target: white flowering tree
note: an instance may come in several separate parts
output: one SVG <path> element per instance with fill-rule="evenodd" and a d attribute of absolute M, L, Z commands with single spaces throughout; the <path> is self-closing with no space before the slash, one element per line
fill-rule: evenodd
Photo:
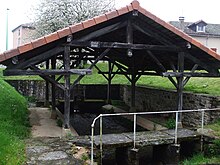
<path fill-rule="evenodd" d="M 115 1 L 113 0 L 41 0 L 39 4 L 34 7 L 34 18 L 33 20 L 36 31 L 35 37 L 39 37 L 53 32 L 70 25 L 93 17 L 101 14 L 108 11 L 112 10 L 114 7 Z"/>

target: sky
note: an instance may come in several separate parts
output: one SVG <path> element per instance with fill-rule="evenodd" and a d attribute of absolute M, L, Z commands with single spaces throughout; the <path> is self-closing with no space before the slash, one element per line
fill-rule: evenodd
<path fill-rule="evenodd" d="M 166 21 L 177 21 L 180 15 L 185 17 L 185 21 L 190 22 L 195 22 L 201 19 L 208 23 L 215 23 L 220 24 L 219 10 L 220 10 L 220 0 L 212 0 L 208 1 L 200 0 L 139 0 L 141 6 L 155 15 L 162 19 Z M 12 47 L 12 30 L 21 24 L 25 23 L 30 22 L 31 15 L 33 6 L 37 4 L 40 0 L 0 0 L 0 20 L 1 24 L 0 29 L 0 52 L 6 51 L 6 24 L 7 8 L 9 9 L 8 14 L 8 21 L 9 43 L 9 49 L 13 48 Z M 116 9 L 124 6 L 130 4 L 132 0 L 116 0 Z"/>

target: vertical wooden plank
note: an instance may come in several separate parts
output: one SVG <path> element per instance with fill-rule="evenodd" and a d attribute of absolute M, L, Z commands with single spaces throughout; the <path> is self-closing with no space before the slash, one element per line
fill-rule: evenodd
<path fill-rule="evenodd" d="M 51 86 L 51 93 L 52 97 L 51 99 L 52 103 L 52 107 L 51 118 L 54 119 L 57 117 L 56 112 L 56 87 L 54 83 L 52 83 Z M 53 57 L 51 60 L 51 69 L 56 69 L 56 57 Z M 55 75 L 54 75 L 50 77 L 53 78 L 51 79 L 55 80 Z"/>
<path fill-rule="evenodd" d="M 49 83 L 50 82 L 46 81 L 45 92 L 45 99 L 44 106 L 47 106 L 45 107 L 49 106 Z M 46 69 L 49 69 L 49 63 L 50 63 L 48 59 L 46 62 Z"/>
<path fill-rule="evenodd" d="M 69 128 L 70 124 L 70 75 L 66 75 L 64 76 L 65 82 L 64 99 L 64 128 L 67 129 Z M 66 70 L 70 70 L 70 46 L 65 46 L 64 51 L 64 58 L 63 56 L 64 68 Z"/>
<path fill-rule="evenodd" d="M 184 78 L 185 77 L 181 76 L 177 78 L 177 86 L 178 102 L 178 111 L 181 111 L 183 108 L 183 90 L 184 86 L 183 85 Z M 180 52 L 178 55 L 178 71 L 179 73 L 183 73 L 184 71 L 184 52 Z M 182 113 L 179 113 L 178 122 L 180 122 L 181 124 L 182 120 Z"/>

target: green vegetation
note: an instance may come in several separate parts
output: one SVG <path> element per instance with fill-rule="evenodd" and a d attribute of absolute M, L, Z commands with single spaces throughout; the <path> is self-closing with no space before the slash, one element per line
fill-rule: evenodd
<path fill-rule="evenodd" d="M 170 118 L 166 121 L 165 126 L 169 129 L 174 129 L 176 125 L 175 123 L 176 123 L 174 118 Z"/>
<path fill-rule="evenodd" d="M 213 130 L 214 132 L 213 133 L 214 135 L 219 137 L 220 139 L 220 119 L 214 123 L 210 124 L 206 126 L 205 127 L 205 128 L 209 128 Z"/>
<path fill-rule="evenodd" d="M 25 144 L 23 140 L 24 139 L 29 136 L 29 124 L 28 119 L 27 102 L 25 98 L 21 96 L 18 92 L 8 84 L 0 78 L 0 94 L 1 92 L 0 99 L 0 144 L 0 164 L 7 165 L 14 165 L 23 164 L 25 160 Z"/>
<path fill-rule="evenodd" d="M 220 159 L 219 155 L 218 157 L 205 157 L 201 154 L 197 154 L 195 155 L 190 159 L 185 160 L 182 164 L 185 165 L 197 165 L 202 164 L 200 165 L 205 164 L 219 164 L 220 160 Z"/>

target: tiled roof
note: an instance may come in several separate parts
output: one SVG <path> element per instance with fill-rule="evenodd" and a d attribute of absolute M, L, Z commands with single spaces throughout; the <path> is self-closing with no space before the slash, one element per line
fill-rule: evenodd
<path fill-rule="evenodd" d="M 206 28 L 206 32 L 204 33 L 201 34 L 203 35 L 210 35 L 219 36 L 220 38 L 220 24 L 213 24 L 207 23 Z M 197 35 L 201 33 L 198 33 L 188 28 L 188 26 L 192 25 L 193 24 L 195 23 L 191 22 L 184 22 L 184 32 L 187 32 L 185 33 L 194 35 L 198 34 Z M 170 21 L 169 23 L 178 28 L 179 29 L 181 29 L 180 24 L 180 22 L 178 21 Z"/>
<path fill-rule="evenodd" d="M 22 55 L 22 54 L 39 48 L 40 47 L 48 44 L 58 40 L 71 34 L 73 34 L 84 30 L 96 25 L 103 23 L 130 12 L 134 10 L 136 10 L 155 23 L 161 26 L 170 31 L 176 35 L 180 37 L 187 42 L 188 42 L 197 47 L 205 52 L 209 55 L 219 60 L 220 60 L 220 55 L 203 45 L 199 42 L 180 30 L 174 26 L 162 20 L 145 9 L 140 6 L 138 1 L 135 0 L 130 4 L 117 10 L 112 11 L 107 13 L 93 18 L 83 22 L 72 25 L 63 29 L 57 31 L 53 33 L 42 37 L 24 45 L 22 45 L 14 49 L 12 49 L 1 54 L 0 55 L 0 62 L 2 62 L 11 58 L 15 56 Z"/>

